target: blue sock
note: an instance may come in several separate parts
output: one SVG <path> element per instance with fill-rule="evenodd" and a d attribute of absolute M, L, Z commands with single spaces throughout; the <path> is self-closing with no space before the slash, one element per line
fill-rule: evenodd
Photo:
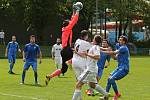
<path fill-rule="evenodd" d="M 23 71 L 22 76 L 22 82 L 24 83 L 26 71 Z"/>
<path fill-rule="evenodd" d="M 108 78 L 108 84 L 109 82 L 108 89 L 106 88 L 107 93 L 110 88 L 109 85 L 111 86 L 111 84 L 115 93 L 118 93 L 118 89 L 114 78 L 113 77 L 109 77 L 111 78 Z"/>
<path fill-rule="evenodd" d="M 113 89 L 117 95 L 118 91 L 118 90 L 116 82 L 114 81 L 112 84 Z"/>
<path fill-rule="evenodd" d="M 10 71 L 11 73 L 14 65 L 13 63 L 10 63 Z"/>
<path fill-rule="evenodd" d="M 106 88 L 106 92 L 110 92 L 109 91 L 111 87 L 110 79 L 108 77 L 108 80 Z"/>

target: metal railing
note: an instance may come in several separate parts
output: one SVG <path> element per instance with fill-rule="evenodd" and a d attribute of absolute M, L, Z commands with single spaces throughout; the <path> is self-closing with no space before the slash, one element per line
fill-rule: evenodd
<path fill-rule="evenodd" d="M 148 56 L 149 55 L 150 57 L 150 48 L 136 48 L 136 50 L 134 49 L 135 50 L 131 49 L 130 48 L 130 53 L 131 55 L 135 55 Z M 43 58 L 44 57 L 51 57 L 51 46 L 40 46 Z M 5 58 L 5 47 L 0 47 L 0 58 Z M 17 57 L 22 57 L 22 55 L 23 54 L 19 53 L 18 52 Z M 22 48 L 22 50 L 23 50 L 23 49 Z"/>

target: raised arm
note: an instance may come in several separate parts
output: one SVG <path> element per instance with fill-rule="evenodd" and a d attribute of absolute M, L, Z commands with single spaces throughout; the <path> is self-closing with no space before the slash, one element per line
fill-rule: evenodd
<path fill-rule="evenodd" d="M 79 17 L 79 11 L 76 11 L 76 12 L 72 17 L 70 21 L 68 26 L 67 27 L 71 29 L 72 29 L 77 22 Z"/>

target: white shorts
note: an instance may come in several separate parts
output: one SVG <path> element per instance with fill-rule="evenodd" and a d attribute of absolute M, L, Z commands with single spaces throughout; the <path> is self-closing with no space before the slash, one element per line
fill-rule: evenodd
<path fill-rule="evenodd" d="M 78 79 L 79 81 L 83 83 L 91 82 L 96 83 L 97 83 L 97 81 L 96 76 L 97 78 L 97 73 L 86 70 L 78 77 Z"/>
<path fill-rule="evenodd" d="M 81 64 L 76 60 L 73 59 L 72 62 L 72 66 L 75 73 L 77 80 L 78 78 L 84 71 L 86 67 L 86 64 L 81 63 L 83 64 Z"/>
<path fill-rule="evenodd" d="M 56 65 L 60 65 L 61 67 L 62 63 L 62 57 L 55 57 L 55 63 Z"/>

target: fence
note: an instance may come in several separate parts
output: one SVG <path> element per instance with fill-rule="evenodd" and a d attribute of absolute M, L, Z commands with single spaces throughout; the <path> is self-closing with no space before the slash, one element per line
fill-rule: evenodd
<path fill-rule="evenodd" d="M 131 55 L 135 55 L 148 56 L 149 55 L 150 57 L 150 48 L 136 48 L 136 50 L 134 49 L 135 50 L 131 49 L 130 48 L 130 53 Z M 53 47 L 49 46 L 40 46 L 42 52 L 42 56 L 45 57 L 51 57 L 51 48 Z M 4 58 L 5 56 L 5 47 L 4 46 L 0 46 L 0 58 Z M 18 53 L 17 57 L 22 57 L 22 54 Z M 22 47 L 21 48 L 22 50 Z"/>

